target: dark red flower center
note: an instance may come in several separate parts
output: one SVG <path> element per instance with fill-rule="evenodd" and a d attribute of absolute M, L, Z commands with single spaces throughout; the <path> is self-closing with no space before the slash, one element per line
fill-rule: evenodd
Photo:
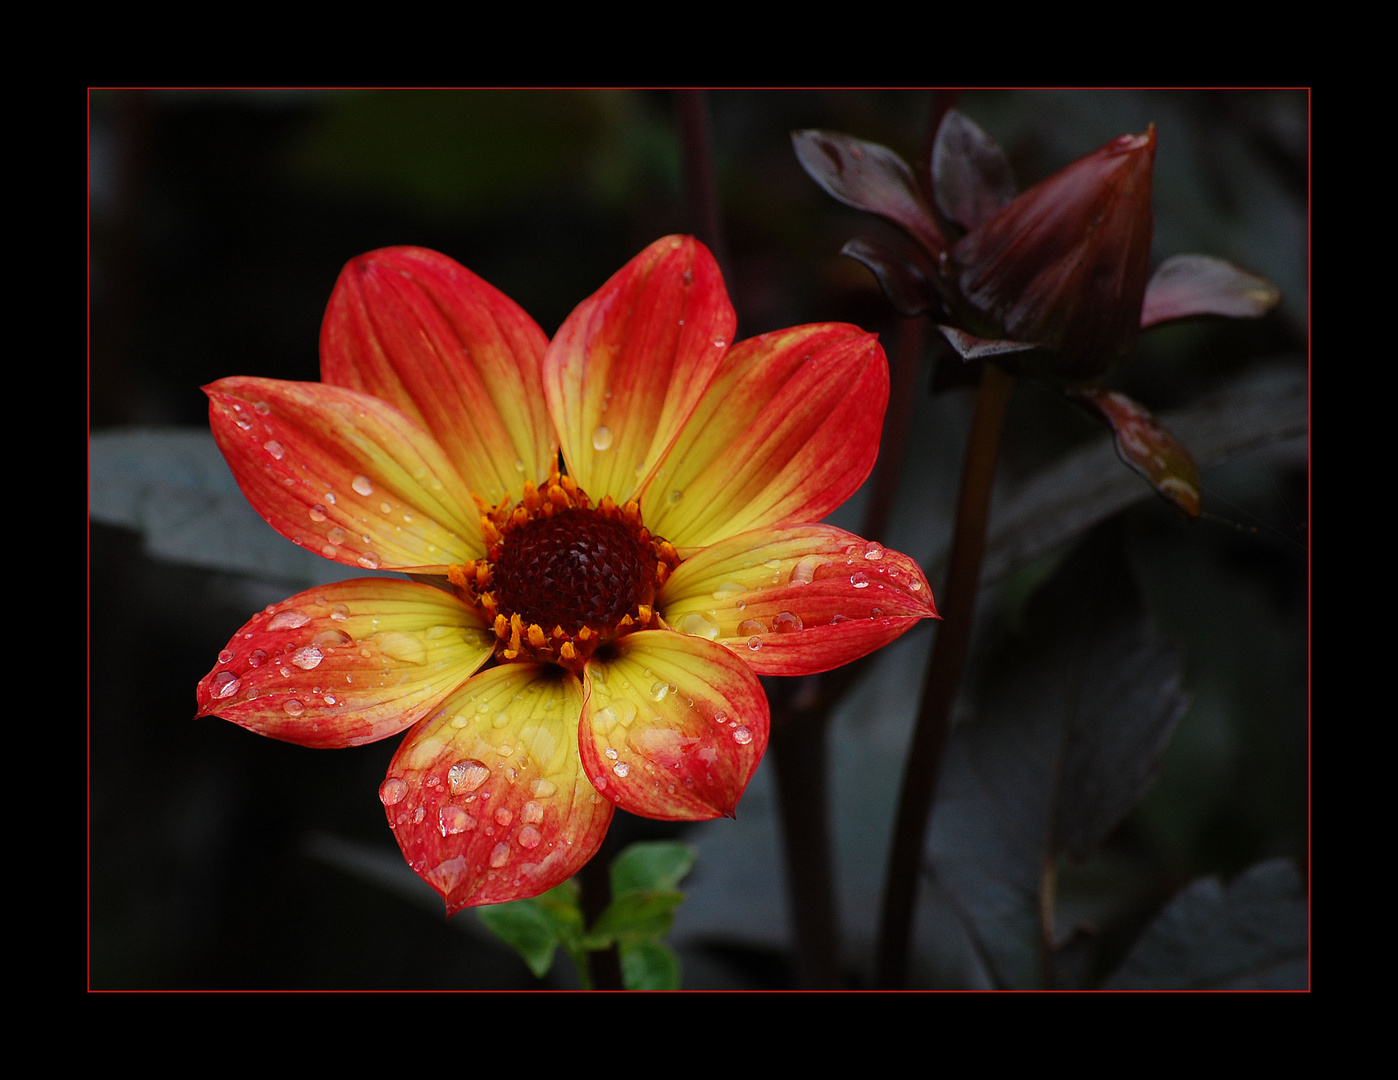
<path fill-rule="evenodd" d="M 645 530 L 635 501 L 620 507 L 608 496 L 596 508 L 572 479 L 555 471 L 541 489 L 527 483 L 518 506 L 504 502 L 481 518 L 487 553 L 483 559 L 450 568 L 448 577 L 460 598 L 478 610 L 496 632 L 496 655 L 500 660 L 559 664 L 581 674 L 586 659 L 601 645 L 627 633 L 659 625 L 653 599 L 679 561 L 673 546 Z"/>

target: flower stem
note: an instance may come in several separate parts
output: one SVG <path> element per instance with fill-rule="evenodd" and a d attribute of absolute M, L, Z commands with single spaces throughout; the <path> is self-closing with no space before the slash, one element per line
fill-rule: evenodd
<path fill-rule="evenodd" d="M 613 845 L 609 834 L 600 850 L 579 872 L 577 877 L 580 887 L 580 904 L 585 926 L 592 927 L 611 901 L 610 865 L 613 853 Z M 586 970 L 578 972 L 585 989 L 624 990 L 618 947 L 614 944 L 606 949 L 590 951 L 586 954 Z"/>
<path fill-rule="evenodd" d="M 909 964 L 918 875 L 942 757 L 949 734 L 949 722 L 968 649 L 978 593 L 996 459 L 1004 416 L 1015 378 L 993 365 L 984 365 L 968 440 L 941 613 L 943 618 L 928 664 L 920 709 L 904 774 L 885 889 L 876 957 L 876 985 L 893 990 L 905 986 Z"/>

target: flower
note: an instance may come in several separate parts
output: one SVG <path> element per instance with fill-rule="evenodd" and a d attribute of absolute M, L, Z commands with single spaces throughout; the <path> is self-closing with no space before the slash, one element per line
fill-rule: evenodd
<path fill-rule="evenodd" d="M 872 468 L 888 392 L 887 362 L 875 337 L 847 324 L 804 325 L 731 345 L 736 319 L 712 255 L 693 238 L 669 237 L 652 244 L 571 314 L 552 341 L 508 298 L 442 254 L 415 248 L 389 248 L 353 259 L 337 281 L 321 332 L 321 384 L 230 377 L 208 387 L 212 431 L 251 504 L 285 537 L 346 565 L 411 572 L 419 581 L 367 577 L 311 589 L 257 614 L 235 635 L 198 688 L 199 715 L 219 715 L 259 733 L 312 747 L 358 746 L 408 730 L 379 792 L 408 864 L 444 897 L 448 911 L 539 894 L 573 875 L 599 848 L 615 808 L 662 820 L 699 820 L 732 814 L 768 742 L 769 709 L 757 675 L 814 674 L 869 653 L 936 612 L 925 577 L 912 559 L 817 521 L 853 494 Z"/>
<path fill-rule="evenodd" d="M 1144 134 L 1120 136 L 1017 196 L 1004 151 L 960 111 L 949 110 L 938 130 L 927 171 L 931 190 L 924 192 L 903 160 L 886 148 L 833 132 L 807 131 L 793 135 L 796 152 L 807 172 L 831 195 L 849 205 L 879 214 L 905 231 L 918 249 L 900 250 L 866 238 L 849 242 L 843 250 L 873 270 L 890 301 L 906 315 L 933 314 L 943 334 L 965 361 L 987 360 L 1056 384 L 1111 427 L 1120 456 L 1189 517 L 1199 513 L 1198 472 L 1188 452 L 1143 406 L 1096 384 L 1133 352 L 1139 331 L 1162 322 L 1204 315 L 1260 318 L 1280 300 L 1272 284 L 1216 258 L 1177 255 L 1148 275 L 1152 234 L 1151 187 L 1157 139 L 1154 124 Z"/>

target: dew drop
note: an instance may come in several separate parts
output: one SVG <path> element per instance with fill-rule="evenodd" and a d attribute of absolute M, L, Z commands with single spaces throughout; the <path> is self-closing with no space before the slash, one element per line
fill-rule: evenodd
<path fill-rule="evenodd" d="M 217 699 L 227 698 L 237 693 L 241 686 L 241 679 L 231 672 L 225 671 L 220 673 L 211 681 L 211 689 L 213 697 Z"/>
<path fill-rule="evenodd" d="M 755 651 L 760 650 L 762 646 L 762 642 L 761 638 L 757 636 L 749 637 L 747 644 L 749 649 Z"/>
<path fill-rule="evenodd" d="M 650 695 L 652 699 L 658 702 L 663 700 L 674 688 L 664 681 L 654 683 L 650 690 Z"/>
<path fill-rule="evenodd" d="M 320 552 L 322 556 L 328 559 L 335 559 L 338 554 L 338 549 L 332 545 L 326 544 L 321 547 Z"/>
<path fill-rule="evenodd" d="M 540 778 L 531 782 L 530 787 L 531 794 L 538 798 L 546 798 L 550 797 L 556 793 L 557 789 L 556 785 L 548 779 Z"/>
<path fill-rule="evenodd" d="M 332 706 L 336 704 L 337 700 L 333 694 L 327 694 L 322 698 L 326 704 Z"/>
<path fill-rule="evenodd" d="M 384 500 L 379 506 L 381 513 L 388 514 L 392 512 L 392 505 Z"/>
<path fill-rule="evenodd" d="M 507 843 L 501 842 L 496 845 L 492 851 L 489 859 L 489 863 L 492 868 L 499 868 L 505 865 L 509 858 L 510 853 Z"/>
<path fill-rule="evenodd" d="M 531 850 L 539 845 L 542 840 L 542 836 L 539 830 L 532 825 L 526 825 L 520 831 L 517 838 L 519 845 L 527 850 Z"/>
<path fill-rule="evenodd" d="M 792 585 L 807 585 L 813 581 L 816 571 L 821 567 L 827 565 L 829 561 L 817 556 L 812 555 L 802 558 L 793 568 L 789 580 Z"/>
<path fill-rule="evenodd" d="M 453 765 L 448 772 L 447 777 L 452 794 L 461 794 L 475 791 L 485 783 L 490 773 L 489 767 L 477 759 L 466 759 Z"/>
<path fill-rule="evenodd" d="M 521 811 L 521 822 L 525 824 L 537 824 L 543 821 L 544 811 L 540 803 L 533 801 L 529 801 L 523 807 Z"/>
<path fill-rule="evenodd" d="M 236 422 L 237 427 L 245 431 L 250 430 L 252 426 L 251 422 L 243 418 L 239 418 Z"/>
<path fill-rule="evenodd" d="M 382 783 L 379 790 L 379 795 L 382 803 L 386 806 L 391 806 L 396 804 L 404 798 L 408 790 L 408 786 L 406 782 L 398 778 L 389 778 Z"/>
<path fill-rule="evenodd" d="M 910 581 L 909 585 L 910 591 L 918 591 L 921 589 L 922 585 L 921 581 L 915 578 Z"/>
<path fill-rule="evenodd" d="M 609 448 L 612 444 L 613 438 L 613 434 L 610 428 L 604 425 L 599 425 L 594 430 L 592 434 L 592 444 L 597 451 L 603 451 Z"/>
<path fill-rule="evenodd" d="M 618 761 L 613 767 L 613 771 L 618 777 L 623 778 L 627 777 L 630 771 L 630 767 L 627 763 Z"/>
<path fill-rule="evenodd" d="M 494 821 L 503 827 L 510 825 L 513 819 L 513 813 L 507 808 L 501 807 L 496 810 L 494 817 Z"/>
<path fill-rule="evenodd" d="M 329 629 L 319 633 L 312 639 L 312 644 L 319 647 L 342 647 L 353 643 L 353 639 L 344 631 L 337 629 Z"/>
<path fill-rule="evenodd" d="M 352 489 L 362 496 L 367 496 L 372 494 L 374 490 L 371 480 L 367 476 L 361 475 L 357 475 L 353 480 L 351 484 Z"/>
<path fill-rule="evenodd" d="M 676 506 L 682 501 L 683 495 L 682 491 L 678 490 L 672 490 L 667 497 L 667 501 L 670 506 Z"/>
<path fill-rule="evenodd" d="M 269 415 L 271 410 L 269 405 L 264 401 L 259 401 L 254 404 L 254 410 L 260 415 Z"/>
<path fill-rule="evenodd" d="M 739 624 L 737 629 L 739 634 L 757 634 L 766 633 L 768 628 L 764 624 L 757 620 L 753 619 L 746 619 Z"/>
<path fill-rule="evenodd" d="M 698 613 L 690 613 L 679 620 L 678 627 L 682 633 L 694 636 L 700 636 L 712 640 L 719 636 L 720 630 L 718 623 L 712 618 L 704 614 Z"/>
<path fill-rule="evenodd" d="M 712 718 L 715 723 L 721 725 L 728 721 L 728 717 L 725 711 L 720 711 L 715 712 Z"/>
<path fill-rule="evenodd" d="M 371 570 L 375 570 L 379 568 L 381 564 L 381 559 L 375 552 L 365 552 L 358 557 L 357 562 L 360 566 Z"/>
<path fill-rule="evenodd" d="M 876 561 L 883 559 L 884 549 L 879 543 L 870 541 L 863 552 L 865 560 Z"/>
<path fill-rule="evenodd" d="M 336 503 L 336 497 L 332 491 L 327 491 L 325 495 L 325 500 L 328 504 L 335 505 Z"/>
<path fill-rule="evenodd" d="M 797 615 L 789 611 L 781 611 L 773 619 L 772 628 L 775 633 L 791 633 L 800 631 L 804 628 L 801 618 Z"/>
<path fill-rule="evenodd" d="M 716 600 L 725 601 L 735 595 L 748 591 L 746 586 L 732 581 L 724 581 L 712 595 Z"/>
<path fill-rule="evenodd" d="M 733 730 L 732 735 L 734 741 L 740 745 L 748 745 L 752 740 L 752 734 L 748 728 L 744 726 L 739 726 Z"/>
<path fill-rule="evenodd" d="M 228 664 L 234 657 L 232 650 L 225 649 L 218 654 L 218 660 L 220 664 Z"/>
<path fill-rule="evenodd" d="M 268 631 L 275 631 L 298 628 L 310 621 L 310 617 L 297 610 L 284 610 L 275 615 L 268 624 Z"/>
<path fill-rule="evenodd" d="M 318 504 L 310 508 L 309 515 L 312 521 L 319 522 L 327 521 L 328 513 L 323 505 Z"/>
<path fill-rule="evenodd" d="M 299 716 L 304 712 L 305 708 L 304 704 L 300 701 L 294 698 L 290 698 L 283 704 L 283 709 L 289 716 Z"/>
<path fill-rule="evenodd" d="M 517 472 L 524 473 L 526 468 L 525 462 L 521 459 L 517 459 L 514 466 Z"/>
<path fill-rule="evenodd" d="M 439 830 L 442 836 L 454 835 L 475 828 L 476 822 L 459 806 L 452 804 L 446 804 L 440 807 L 438 815 L 439 821 Z"/>
<path fill-rule="evenodd" d="M 727 344 L 726 339 L 720 338 L 716 338 L 713 342 L 714 346 L 720 348 L 726 347 Z"/>
<path fill-rule="evenodd" d="M 311 670 L 318 666 L 323 660 L 323 655 L 319 648 L 312 646 L 304 646 L 296 651 L 291 658 L 290 662 L 303 670 Z"/>
<path fill-rule="evenodd" d="M 255 649 L 249 656 L 249 664 L 253 667 L 259 667 L 267 660 L 267 655 L 265 651 L 260 649 Z"/>
<path fill-rule="evenodd" d="M 263 447 L 274 459 L 280 460 L 284 457 L 285 451 L 284 447 L 277 440 L 268 440 Z"/>
<path fill-rule="evenodd" d="M 867 576 L 862 571 L 858 571 L 850 576 L 850 582 L 853 587 L 859 589 L 867 588 L 869 583 Z"/>
<path fill-rule="evenodd" d="M 871 619 L 881 618 L 883 615 L 883 610 L 879 607 L 876 606 L 871 609 Z"/>
<path fill-rule="evenodd" d="M 343 529 L 336 527 L 328 531 L 327 538 L 331 544 L 336 545 L 343 544 L 346 538 L 346 534 Z"/>

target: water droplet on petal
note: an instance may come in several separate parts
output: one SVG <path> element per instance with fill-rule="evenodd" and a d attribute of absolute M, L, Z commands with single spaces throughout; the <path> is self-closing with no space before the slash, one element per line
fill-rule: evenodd
<path fill-rule="evenodd" d="M 241 679 L 232 673 L 225 671 L 218 674 L 211 682 L 211 691 L 214 698 L 221 699 L 229 697 L 237 693 L 241 685 Z"/>
<path fill-rule="evenodd" d="M 772 627 L 774 632 L 781 633 L 791 633 L 801 631 L 803 627 L 803 622 L 799 616 L 789 611 L 781 611 L 774 617 Z"/>
<path fill-rule="evenodd" d="M 768 628 L 764 624 L 757 620 L 753 619 L 746 619 L 741 622 L 737 629 L 739 634 L 757 634 L 766 633 Z"/>
<path fill-rule="evenodd" d="M 513 819 L 513 814 L 508 808 L 500 807 L 495 813 L 494 818 L 497 824 L 504 826 L 509 826 Z"/>
<path fill-rule="evenodd" d="M 617 762 L 613 767 L 613 771 L 618 777 L 623 778 L 629 775 L 630 767 L 626 762 Z"/>
<path fill-rule="evenodd" d="M 440 807 L 438 815 L 439 821 L 439 831 L 443 837 L 460 833 L 474 828 L 476 823 L 461 807 L 453 804 L 445 804 Z"/>
<path fill-rule="evenodd" d="M 331 544 L 336 545 L 342 544 L 346 538 L 346 534 L 344 530 L 338 527 L 334 527 L 327 534 L 327 538 Z"/>
<path fill-rule="evenodd" d="M 867 576 L 861 570 L 850 576 L 850 582 L 853 587 L 859 589 L 867 588 L 869 583 Z"/>
<path fill-rule="evenodd" d="M 305 708 L 304 704 L 300 701 L 294 698 L 290 698 L 283 704 L 283 709 L 289 716 L 299 716 L 304 712 Z"/>
<path fill-rule="evenodd" d="M 698 613 L 690 613 L 682 618 L 679 622 L 678 627 L 682 633 L 694 636 L 700 636 L 712 640 L 719 636 L 720 630 L 718 623 L 712 618 L 704 614 Z"/>
<path fill-rule="evenodd" d="M 744 726 L 739 726 L 733 730 L 732 735 L 734 741 L 740 745 L 746 745 L 752 741 L 752 734 L 748 728 Z"/>
<path fill-rule="evenodd" d="M 285 453 L 285 449 L 280 443 L 275 440 L 268 440 L 263 447 L 275 460 L 281 460 Z"/>
<path fill-rule="evenodd" d="M 218 660 L 220 664 L 228 664 L 234 657 L 232 650 L 225 649 L 218 654 Z"/>
<path fill-rule="evenodd" d="M 381 565 L 381 559 L 375 552 L 365 552 L 358 557 L 357 561 L 360 566 L 372 570 L 377 570 Z"/>
<path fill-rule="evenodd" d="M 320 664 L 323 659 L 323 655 L 319 648 L 312 646 L 306 646 L 297 650 L 291 658 L 291 663 L 304 670 L 311 670 Z"/>
<path fill-rule="evenodd" d="M 268 624 L 268 630 L 275 631 L 298 628 L 310 621 L 310 617 L 299 611 L 293 610 L 284 610 L 275 615 Z"/>
<path fill-rule="evenodd" d="M 267 655 L 265 651 L 260 649 L 255 649 L 249 656 L 249 664 L 253 667 L 259 667 L 267 660 Z"/>
<path fill-rule="evenodd" d="M 510 852 L 507 844 L 502 842 L 497 844 L 491 853 L 489 860 L 490 866 L 497 869 L 505 865 L 509 858 Z"/>
<path fill-rule="evenodd" d="M 604 425 L 599 425 L 594 430 L 592 434 L 592 443 L 596 451 L 603 451 L 609 448 L 612 444 L 613 438 L 613 434 L 610 428 Z"/>
<path fill-rule="evenodd" d="M 369 478 L 363 475 L 358 475 L 353 480 L 351 484 L 354 491 L 363 496 L 367 496 L 372 494 L 374 490 L 372 482 Z"/>
<path fill-rule="evenodd" d="M 749 649 L 755 651 L 760 650 L 762 646 L 762 642 L 761 638 L 757 636 L 749 637 L 747 644 Z"/>
<path fill-rule="evenodd" d="M 871 541 L 867 544 L 863 554 L 866 560 L 874 561 L 881 560 L 884 554 L 884 548 L 879 543 Z"/>
<path fill-rule="evenodd" d="M 542 840 L 542 836 L 539 830 L 532 825 L 527 825 L 520 830 L 517 840 L 521 847 L 530 850 L 538 846 Z"/>
<path fill-rule="evenodd" d="M 452 794 L 459 794 L 473 792 L 483 785 L 490 775 L 490 769 L 482 762 L 475 759 L 467 759 L 453 765 L 448 772 L 448 780 Z"/>
<path fill-rule="evenodd" d="M 322 505 L 318 504 L 310 508 L 309 513 L 310 518 L 316 522 L 322 522 L 327 520 L 328 514 L 327 509 Z"/>
<path fill-rule="evenodd" d="M 720 338 L 716 338 L 713 342 L 714 346 L 720 348 L 726 347 L 727 344 L 726 339 Z"/>

